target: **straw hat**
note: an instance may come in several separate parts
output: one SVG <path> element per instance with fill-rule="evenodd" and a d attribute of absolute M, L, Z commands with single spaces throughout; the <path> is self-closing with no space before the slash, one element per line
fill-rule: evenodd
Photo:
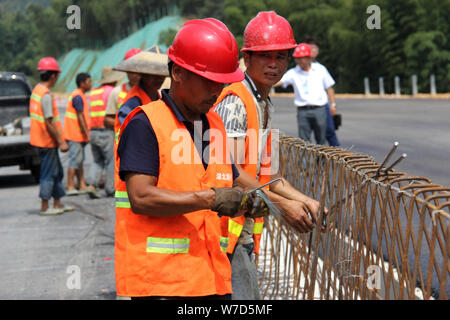
<path fill-rule="evenodd" d="M 110 66 L 104 66 L 102 70 L 102 77 L 100 81 L 98 82 L 101 84 L 111 83 L 120 82 L 125 78 L 125 74 L 122 72 L 112 70 L 114 69 Z"/>
<path fill-rule="evenodd" d="M 143 74 L 147 74 L 165 76 L 169 76 L 168 67 L 168 56 L 160 51 L 159 47 L 154 46 L 135 55 L 130 58 L 120 62 L 120 63 L 113 68 L 114 70 L 126 72 L 133 72 Z"/>

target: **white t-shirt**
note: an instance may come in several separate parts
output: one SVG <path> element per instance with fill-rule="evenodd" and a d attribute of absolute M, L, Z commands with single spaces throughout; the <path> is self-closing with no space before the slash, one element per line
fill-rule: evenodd
<path fill-rule="evenodd" d="M 282 85 L 285 89 L 289 85 L 293 86 L 295 95 L 294 102 L 296 106 L 315 105 L 320 106 L 325 105 L 328 101 L 326 90 L 334 85 L 335 81 L 331 76 L 326 68 L 321 64 L 317 62 L 313 62 L 311 65 L 311 69 L 307 72 L 302 69 L 298 66 L 288 70 L 281 79 Z"/>

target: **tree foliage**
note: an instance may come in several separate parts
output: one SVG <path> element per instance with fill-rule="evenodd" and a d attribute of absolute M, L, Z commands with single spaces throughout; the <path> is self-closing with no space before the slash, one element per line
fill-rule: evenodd
<path fill-rule="evenodd" d="M 373 92 L 377 91 L 378 77 L 384 77 L 385 92 L 394 92 L 393 78 L 398 75 L 402 80 L 402 92 L 409 93 L 411 75 L 417 74 L 420 92 L 429 92 L 429 76 L 435 74 L 439 92 L 450 92 L 450 24 L 448 18 L 450 11 L 450 0 L 293 0 L 94 0 L 37 0 L 33 1 L 15 0 L 0 0 L 0 46 L 5 49 L 0 56 L 0 69 L 20 71 L 36 76 L 35 67 L 40 57 L 49 55 L 57 57 L 75 47 L 99 48 L 108 46 L 132 33 L 151 19 L 165 14 L 167 6 L 176 5 L 186 19 L 212 17 L 222 20 L 235 35 L 238 45 L 242 46 L 245 26 L 259 11 L 272 10 L 285 17 L 291 23 L 297 43 L 301 43 L 308 36 L 316 37 L 320 45 L 319 61 L 325 65 L 336 80 L 336 91 L 341 92 L 363 93 L 363 77 L 370 77 Z M 81 8 L 83 27 L 79 30 L 68 30 L 66 26 L 67 7 L 74 4 Z M 381 29 L 367 29 L 366 22 L 370 15 L 365 10 L 374 3 L 381 9 Z M 160 42 L 169 45 L 177 32 L 173 27 L 159 35 Z"/>

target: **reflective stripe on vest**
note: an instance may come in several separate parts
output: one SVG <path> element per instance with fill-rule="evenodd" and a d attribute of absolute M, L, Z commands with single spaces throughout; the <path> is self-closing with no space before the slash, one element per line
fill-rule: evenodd
<path fill-rule="evenodd" d="M 253 234 L 262 234 L 264 223 L 262 222 L 257 222 L 255 221 L 253 230 Z"/>
<path fill-rule="evenodd" d="M 45 123 L 45 121 L 44 117 L 39 116 L 39 115 L 34 113 L 30 113 L 30 118 L 32 118 L 42 123 Z"/>
<path fill-rule="evenodd" d="M 117 110 L 119 110 L 119 109 L 123 103 L 124 103 L 128 93 L 127 87 L 127 83 L 124 83 L 122 86 L 122 88 L 118 95 L 117 102 Z"/>
<path fill-rule="evenodd" d="M 151 253 L 167 253 L 171 254 L 184 253 L 189 253 L 189 246 L 190 238 L 175 239 L 177 238 L 167 238 L 147 237 L 147 245 L 146 252 Z"/>
<path fill-rule="evenodd" d="M 128 193 L 125 191 L 115 191 L 115 207 L 118 208 L 131 208 L 130 201 L 129 203 Z"/>
<path fill-rule="evenodd" d="M 243 227 L 244 226 L 238 223 L 232 219 L 230 219 L 229 222 L 228 228 L 229 232 L 238 237 L 239 237 L 242 231 Z"/>
<path fill-rule="evenodd" d="M 227 237 L 220 237 L 220 243 L 221 249 L 225 254 L 227 251 L 227 250 L 229 242 L 229 238 Z"/>

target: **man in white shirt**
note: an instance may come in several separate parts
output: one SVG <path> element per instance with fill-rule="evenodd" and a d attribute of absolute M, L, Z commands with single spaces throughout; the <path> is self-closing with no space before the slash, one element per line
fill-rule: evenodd
<path fill-rule="evenodd" d="M 289 84 L 293 86 L 295 95 L 294 102 L 297 108 L 297 116 L 298 134 L 301 139 L 311 142 L 311 132 L 314 132 L 316 143 L 322 145 L 326 145 L 326 132 L 327 124 L 326 105 L 328 102 L 328 92 L 335 83 L 333 79 L 322 65 L 316 63 L 312 63 L 311 49 L 309 45 L 305 43 L 300 43 L 293 53 L 297 66 L 287 71 L 277 85 L 281 85 L 286 88 Z M 329 102 L 335 103 L 333 100 Z"/>
<path fill-rule="evenodd" d="M 335 93 L 333 87 L 327 89 L 328 98 L 330 103 L 326 104 L 327 121 L 326 136 L 327 143 L 331 146 L 340 146 L 340 144 L 336 134 L 336 129 L 334 122 L 334 116 L 337 115 L 337 108 L 335 100 Z M 331 78 L 332 78 L 328 71 L 326 67 L 317 61 L 317 57 L 319 53 L 319 45 L 316 39 L 312 37 L 307 37 L 305 43 L 309 44 L 311 48 L 312 64 L 318 64 L 323 67 Z"/>

